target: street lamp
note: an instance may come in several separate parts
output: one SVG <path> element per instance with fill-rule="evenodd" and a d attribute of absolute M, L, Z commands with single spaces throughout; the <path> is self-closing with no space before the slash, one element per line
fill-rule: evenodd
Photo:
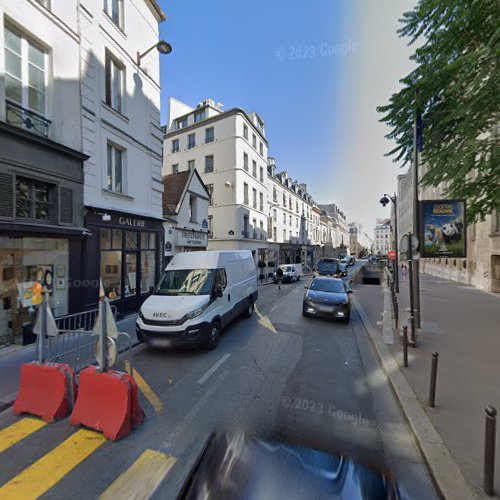
<path fill-rule="evenodd" d="M 168 54 L 172 52 L 172 46 L 167 42 L 163 40 L 158 41 L 158 42 L 141 54 L 138 50 L 137 52 L 136 61 L 138 66 L 140 66 L 141 59 L 145 56 L 155 48 L 157 49 L 160 54 Z"/>
<path fill-rule="evenodd" d="M 397 207 L 397 199 L 396 194 L 392 197 L 386 194 L 379 200 L 383 207 L 384 207 L 391 202 L 394 204 L 395 222 L 395 227 L 394 231 L 395 237 L 395 251 L 396 255 L 395 260 L 395 268 L 394 272 L 395 280 L 396 293 L 399 293 L 399 268 L 398 245 L 398 230 Z"/>

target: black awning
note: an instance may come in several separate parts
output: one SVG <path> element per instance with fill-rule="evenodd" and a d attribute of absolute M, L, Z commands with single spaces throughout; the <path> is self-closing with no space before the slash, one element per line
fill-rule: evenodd
<path fill-rule="evenodd" d="M 90 236 L 91 232 L 84 227 L 60 226 L 45 224 L 33 224 L 18 222 L 0 222 L 0 232 L 3 234 L 7 233 L 7 236 L 17 237 L 24 236 L 28 233 L 35 234 L 42 236 L 66 236 L 70 238 L 77 238 L 82 239 L 86 236 Z"/>

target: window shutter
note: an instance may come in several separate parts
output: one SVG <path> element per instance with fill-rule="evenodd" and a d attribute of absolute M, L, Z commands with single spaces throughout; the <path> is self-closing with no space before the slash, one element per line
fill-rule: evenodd
<path fill-rule="evenodd" d="M 61 187 L 60 190 L 60 223 L 69 224 L 73 224 L 73 191 L 71 188 Z"/>
<path fill-rule="evenodd" d="M 9 173 L 0 173 L 0 217 L 3 218 L 14 219 L 14 176 Z"/>

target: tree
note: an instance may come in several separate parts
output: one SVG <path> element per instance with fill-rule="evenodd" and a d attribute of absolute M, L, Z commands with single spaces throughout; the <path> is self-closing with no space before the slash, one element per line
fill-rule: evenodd
<path fill-rule="evenodd" d="M 420 0 L 414 9 L 405 13 L 400 21 L 402 26 L 398 31 L 399 36 L 409 38 L 409 45 L 418 45 L 411 57 L 417 67 L 400 81 L 404 87 L 392 96 L 388 104 L 377 108 L 383 115 L 382 121 L 393 129 L 385 137 L 396 141 L 396 147 L 386 154 L 396 162 L 411 163 L 413 156 L 413 123 L 416 112 L 422 116 L 424 142 L 422 160 L 426 165 L 426 173 L 421 181 L 422 185 L 435 185 L 445 181 L 448 197 L 467 198 L 469 220 L 482 219 L 495 208 L 500 208 L 500 0 Z"/>

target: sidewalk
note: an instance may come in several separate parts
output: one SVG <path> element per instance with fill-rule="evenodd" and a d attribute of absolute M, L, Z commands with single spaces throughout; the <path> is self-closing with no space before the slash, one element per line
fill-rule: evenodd
<path fill-rule="evenodd" d="M 482 486 L 483 477 L 484 427 L 485 406 L 492 405 L 500 410 L 500 297 L 463 284 L 421 274 L 421 285 L 422 329 L 417 333 L 417 348 L 409 348 L 409 368 L 403 368 L 402 347 L 399 336 L 395 335 L 393 344 L 385 342 L 395 365 L 404 376 L 430 421 L 444 443 L 468 484 L 479 498 L 484 497 Z M 382 340 L 383 323 L 384 287 L 366 286 L 355 293 Z M 428 401 L 431 354 L 434 350 L 439 353 L 436 400 L 436 409 L 427 407 Z M 401 280 L 399 299 L 401 308 L 408 307 L 408 280 Z M 500 457 L 497 452 L 496 473 L 496 492 L 500 491 Z M 401 405 L 407 415 L 407 401 L 402 400 Z M 418 441 L 423 436 L 416 436 Z"/>
<path fill-rule="evenodd" d="M 0 411 L 12 404 L 17 396 L 17 393 L 20 381 L 20 368 L 22 364 L 32 361 L 36 359 L 36 348 L 34 343 L 14 350 L 11 346 L 4 348 L 0 348 Z M 137 343 L 135 328 L 136 313 L 117 322 L 119 331 L 126 332 L 131 336 L 133 345 Z"/>

